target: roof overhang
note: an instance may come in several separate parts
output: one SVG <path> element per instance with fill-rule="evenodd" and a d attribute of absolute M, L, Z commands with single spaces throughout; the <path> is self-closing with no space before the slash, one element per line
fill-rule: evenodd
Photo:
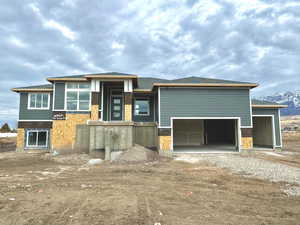
<path fill-rule="evenodd" d="M 133 92 L 138 93 L 152 93 L 153 92 L 152 89 L 134 89 Z"/>
<path fill-rule="evenodd" d="M 258 84 L 254 83 L 248 83 L 242 84 L 244 83 L 239 84 L 235 83 L 153 83 L 153 87 L 157 86 L 158 87 L 239 87 L 254 88 L 258 86 Z"/>
<path fill-rule="evenodd" d="M 40 88 L 35 88 L 37 89 L 31 88 L 33 89 L 27 88 L 14 88 L 10 90 L 13 90 L 11 91 L 18 92 L 52 92 L 53 90 L 54 89 Z"/>
<path fill-rule="evenodd" d="M 50 82 L 63 81 L 70 81 L 83 82 L 88 80 L 85 78 L 48 78 L 46 79 Z"/>
<path fill-rule="evenodd" d="M 274 105 L 276 104 L 272 105 L 271 104 L 269 105 L 258 105 L 252 104 L 252 107 L 255 108 L 285 108 L 289 107 L 286 105 Z"/>
<path fill-rule="evenodd" d="M 93 74 L 89 75 L 85 75 L 84 77 L 90 79 L 94 79 L 92 78 L 97 79 L 95 78 L 102 79 L 106 79 L 104 78 L 109 79 L 134 79 L 138 77 L 137 75 L 110 75 Z"/>

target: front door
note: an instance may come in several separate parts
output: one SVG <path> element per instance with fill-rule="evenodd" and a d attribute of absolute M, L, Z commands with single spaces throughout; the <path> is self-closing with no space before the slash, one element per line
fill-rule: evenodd
<path fill-rule="evenodd" d="M 122 120 L 122 116 L 123 100 L 122 96 L 112 96 L 111 99 L 111 120 L 114 121 L 118 121 Z"/>

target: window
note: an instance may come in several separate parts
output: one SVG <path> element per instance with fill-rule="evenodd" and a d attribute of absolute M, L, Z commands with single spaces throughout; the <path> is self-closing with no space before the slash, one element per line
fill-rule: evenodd
<path fill-rule="evenodd" d="M 74 111 L 88 111 L 90 108 L 90 84 L 88 83 L 67 83 L 66 94 L 66 106 L 67 110 Z"/>
<path fill-rule="evenodd" d="M 28 131 L 27 132 L 27 141 L 26 146 L 29 147 L 47 147 L 48 143 L 48 131 L 46 130 L 30 130 Z"/>
<path fill-rule="evenodd" d="M 50 97 L 49 93 L 31 93 L 29 94 L 28 103 L 28 109 L 40 109 L 45 110 L 49 109 L 50 101 Z"/>
<path fill-rule="evenodd" d="M 135 115 L 144 116 L 148 116 L 150 115 L 150 111 L 149 100 L 147 99 L 136 99 L 135 102 Z"/>

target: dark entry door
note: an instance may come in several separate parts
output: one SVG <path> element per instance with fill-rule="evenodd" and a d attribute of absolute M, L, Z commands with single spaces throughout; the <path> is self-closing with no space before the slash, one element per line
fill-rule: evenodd
<path fill-rule="evenodd" d="M 123 104 L 123 100 L 122 96 L 112 96 L 111 99 L 111 120 L 114 121 L 122 120 Z"/>

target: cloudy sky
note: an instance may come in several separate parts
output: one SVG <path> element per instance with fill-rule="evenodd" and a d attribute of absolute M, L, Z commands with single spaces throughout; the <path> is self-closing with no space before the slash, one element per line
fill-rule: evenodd
<path fill-rule="evenodd" d="M 139 0 L 43 0 L 1 0 L 0 15 L 0 122 L 7 121 L 14 125 L 18 114 L 18 95 L 8 90 L 13 87 L 24 86 L 45 83 L 45 77 L 62 75 L 114 71 L 167 78 L 173 78 L 190 75 L 257 82 L 262 85 L 253 92 L 256 96 L 270 94 L 278 91 L 295 90 L 300 83 L 300 0 L 294 0 Z"/>

